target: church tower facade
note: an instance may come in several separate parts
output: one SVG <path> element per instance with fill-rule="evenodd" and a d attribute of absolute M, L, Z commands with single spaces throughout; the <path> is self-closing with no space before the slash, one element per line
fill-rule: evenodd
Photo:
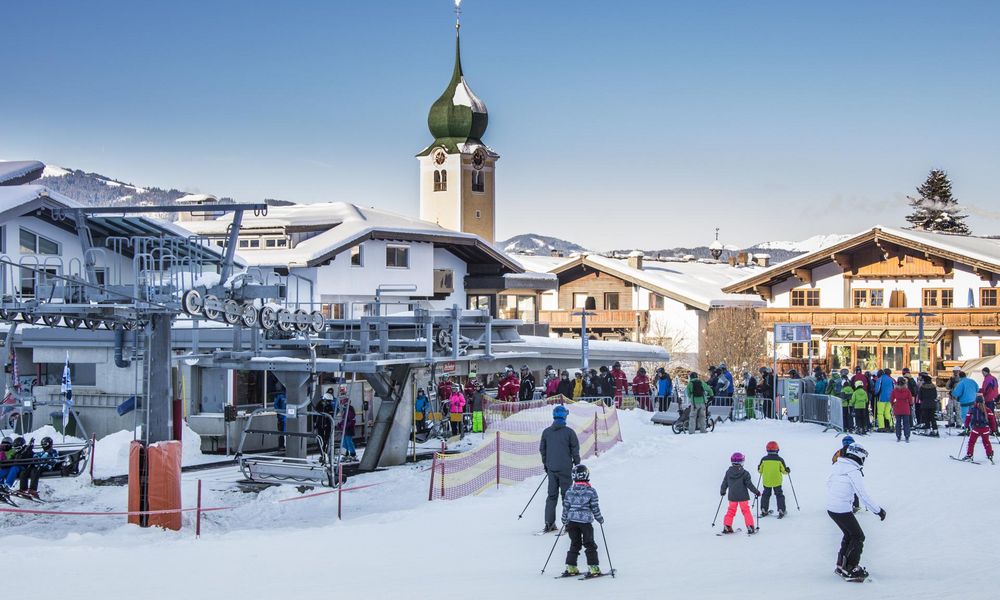
<path fill-rule="evenodd" d="M 420 218 L 437 223 L 446 228 L 478 235 L 491 243 L 495 243 L 495 170 L 499 155 L 482 142 L 488 123 L 488 113 L 485 103 L 473 93 L 464 78 L 461 62 L 459 26 L 456 22 L 456 54 L 452 77 L 445 91 L 433 104 L 428 114 L 428 126 L 434 141 L 417 155 L 420 166 Z"/>

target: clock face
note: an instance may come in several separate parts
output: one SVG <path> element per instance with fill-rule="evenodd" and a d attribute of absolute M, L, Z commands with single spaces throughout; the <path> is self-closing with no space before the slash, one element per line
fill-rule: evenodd
<path fill-rule="evenodd" d="M 446 155 L 445 151 L 441 149 L 437 149 L 434 153 L 433 158 L 435 165 L 442 165 L 446 159 Z"/>
<path fill-rule="evenodd" d="M 477 149 L 474 153 L 472 157 L 472 164 L 475 169 L 482 169 L 485 163 L 485 153 L 481 149 Z"/>

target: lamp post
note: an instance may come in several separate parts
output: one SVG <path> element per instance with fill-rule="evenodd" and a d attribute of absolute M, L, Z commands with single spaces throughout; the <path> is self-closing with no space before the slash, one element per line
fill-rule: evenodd
<path fill-rule="evenodd" d="M 719 240 L 719 233 L 720 229 L 717 227 L 715 230 L 715 240 L 710 244 L 709 248 L 710 252 L 715 260 L 719 260 L 724 248 L 722 244 Z"/>
<path fill-rule="evenodd" d="M 571 313 L 573 316 L 581 316 L 581 338 L 582 370 L 585 375 L 589 368 L 589 339 L 587 333 L 587 317 L 596 315 L 597 313 L 593 312 L 596 308 L 596 300 L 592 297 L 588 297 L 585 301 L 585 306 L 582 310 Z"/>
<path fill-rule="evenodd" d="M 924 317 L 930 317 L 937 316 L 937 313 L 931 313 L 925 312 L 923 307 L 920 307 L 917 313 L 907 313 L 906 316 L 913 317 L 917 317 L 918 321 L 918 373 L 923 373 L 923 360 L 925 348 L 925 338 Z"/>

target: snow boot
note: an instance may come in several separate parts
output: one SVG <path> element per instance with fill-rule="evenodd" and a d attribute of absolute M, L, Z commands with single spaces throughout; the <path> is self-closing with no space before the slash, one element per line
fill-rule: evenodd
<path fill-rule="evenodd" d="M 773 514 L 773 511 L 769 510 L 765 510 L 760 513 L 759 518 L 763 518 Z"/>
<path fill-rule="evenodd" d="M 558 530 L 557 529 L 554 524 L 547 524 L 542 528 L 542 533 L 548 533 L 554 531 Z"/>
<path fill-rule="evenodd" d="M 860 566 L 856 566 L 848 572 L 845 578 L 851 581 L 863 581 L 870 576 L 867 570 Z"/>
<path fill-rule="evenodd" d="M 992 455 L 991 455 L 986 458 L 990 461 L 991 464 L 995 464 L 994 459 Z"/>
<path fill-rule="evenodd" d="M 747 529 L 747 533 L 748 535 L 752 535 L 756 533 L 756 528 L 753 526 L 748 526 Z"/>
<path fill-rule="evenodd" d="M 722 531 L 723 534 L 730 534 L 734 533 L 734 531 L 732 527 L 728 525 L 725 525 Z"/>
<path fill-rule="evenodd" d="M 785 516 L 786 512 L 787 511 L 782 510 L 779 510 L 777 519 L 781 519 Z"/>
<path fill-rule="evenodd" d="M 564 576 L 580 575 L 580 571 L 576 565 L 566 565 L 565 570 L 563 573 Z"/>
<path fill-rule="evenodd" d="M 972 455 L 968 455 L 959 460 L 966 461 L 973 461 L 973 457 Z"/>
<path fill-rule="evenodd" d="M 601 571 L 599 565 L 588 565 L 588 576 L 601 576 Z"/>

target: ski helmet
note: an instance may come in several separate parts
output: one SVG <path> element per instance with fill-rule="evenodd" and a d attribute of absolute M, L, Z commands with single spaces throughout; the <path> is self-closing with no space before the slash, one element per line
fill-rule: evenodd
<path fill-rule="evenodd" d="M 731 455 L 731 464 L 741 464 L 746 460 L 743 454 L 739 452 L 736 452 Z"/>
<path fill-rule="evenodd" d="M 859 388 L 863 387 L 864 383 L 862 382 L 864 381 L 858 380 L 854 382 L 854 386 L 855 388 Z"/>
<path fill-rule="evenodd" d="M 845 449 L 845 457 L 852 459 L 860 465 L 863 465 L 869 453 L 859 444 L 852 444 Z"/>
<path fill-rule="evenodd" d="M 557 420 L 565 420 L 569 413 L 568 409 L 562 405 L 557 405 L 552 412 L 553 418 Z"/>
<path fill-rule="evenodd" d="M 775 452 L 779 451 L 779 446 L 777 442 L 775 441 L 769 441 L 766 445 L 766 451 L 769 452 Z"/>
<path fill-rule="evenodd" d="M 646 375 L 646 371 L 645 368 L 641 367 L 638 369 L 638 373 L 644 375 Z"/>
<path fill-rule="evenodd" d="M 847 448 L 846 447 L 851 445 L 855 443 L 855 441 L 853 437 L 849 435 L 846 435 L 842 440 L 843 447 Z"/>
<path fill-rule="evenodd" d="M 51 437 L 45 436 L 47 437 L 43 437 L 40 443 L 42 449 L 47 450 L 51 449 L 53 445 L 53 441 Z"/>
<path fill-rule="evenodd" d="M 572 475 L 574 481 L 589 481 L 590 477 L 590 470 L 586 465 L 582 464 L 578 464 L 573 468 Z"/>
<path fill-rule="evenodd" d="M 24 446 L 25 446 L 26 442 L 24 438 L 20 436 L 19 436 L 14 439 L 13 444 L 14 448 L 20 448 Z"/>
<path fill-rule="evenodd" d="M 12 441 L 10 437 L 4 437 L 0 442 L 0 450 L 5 451 L 10 449 L 12 445 Z"/>

